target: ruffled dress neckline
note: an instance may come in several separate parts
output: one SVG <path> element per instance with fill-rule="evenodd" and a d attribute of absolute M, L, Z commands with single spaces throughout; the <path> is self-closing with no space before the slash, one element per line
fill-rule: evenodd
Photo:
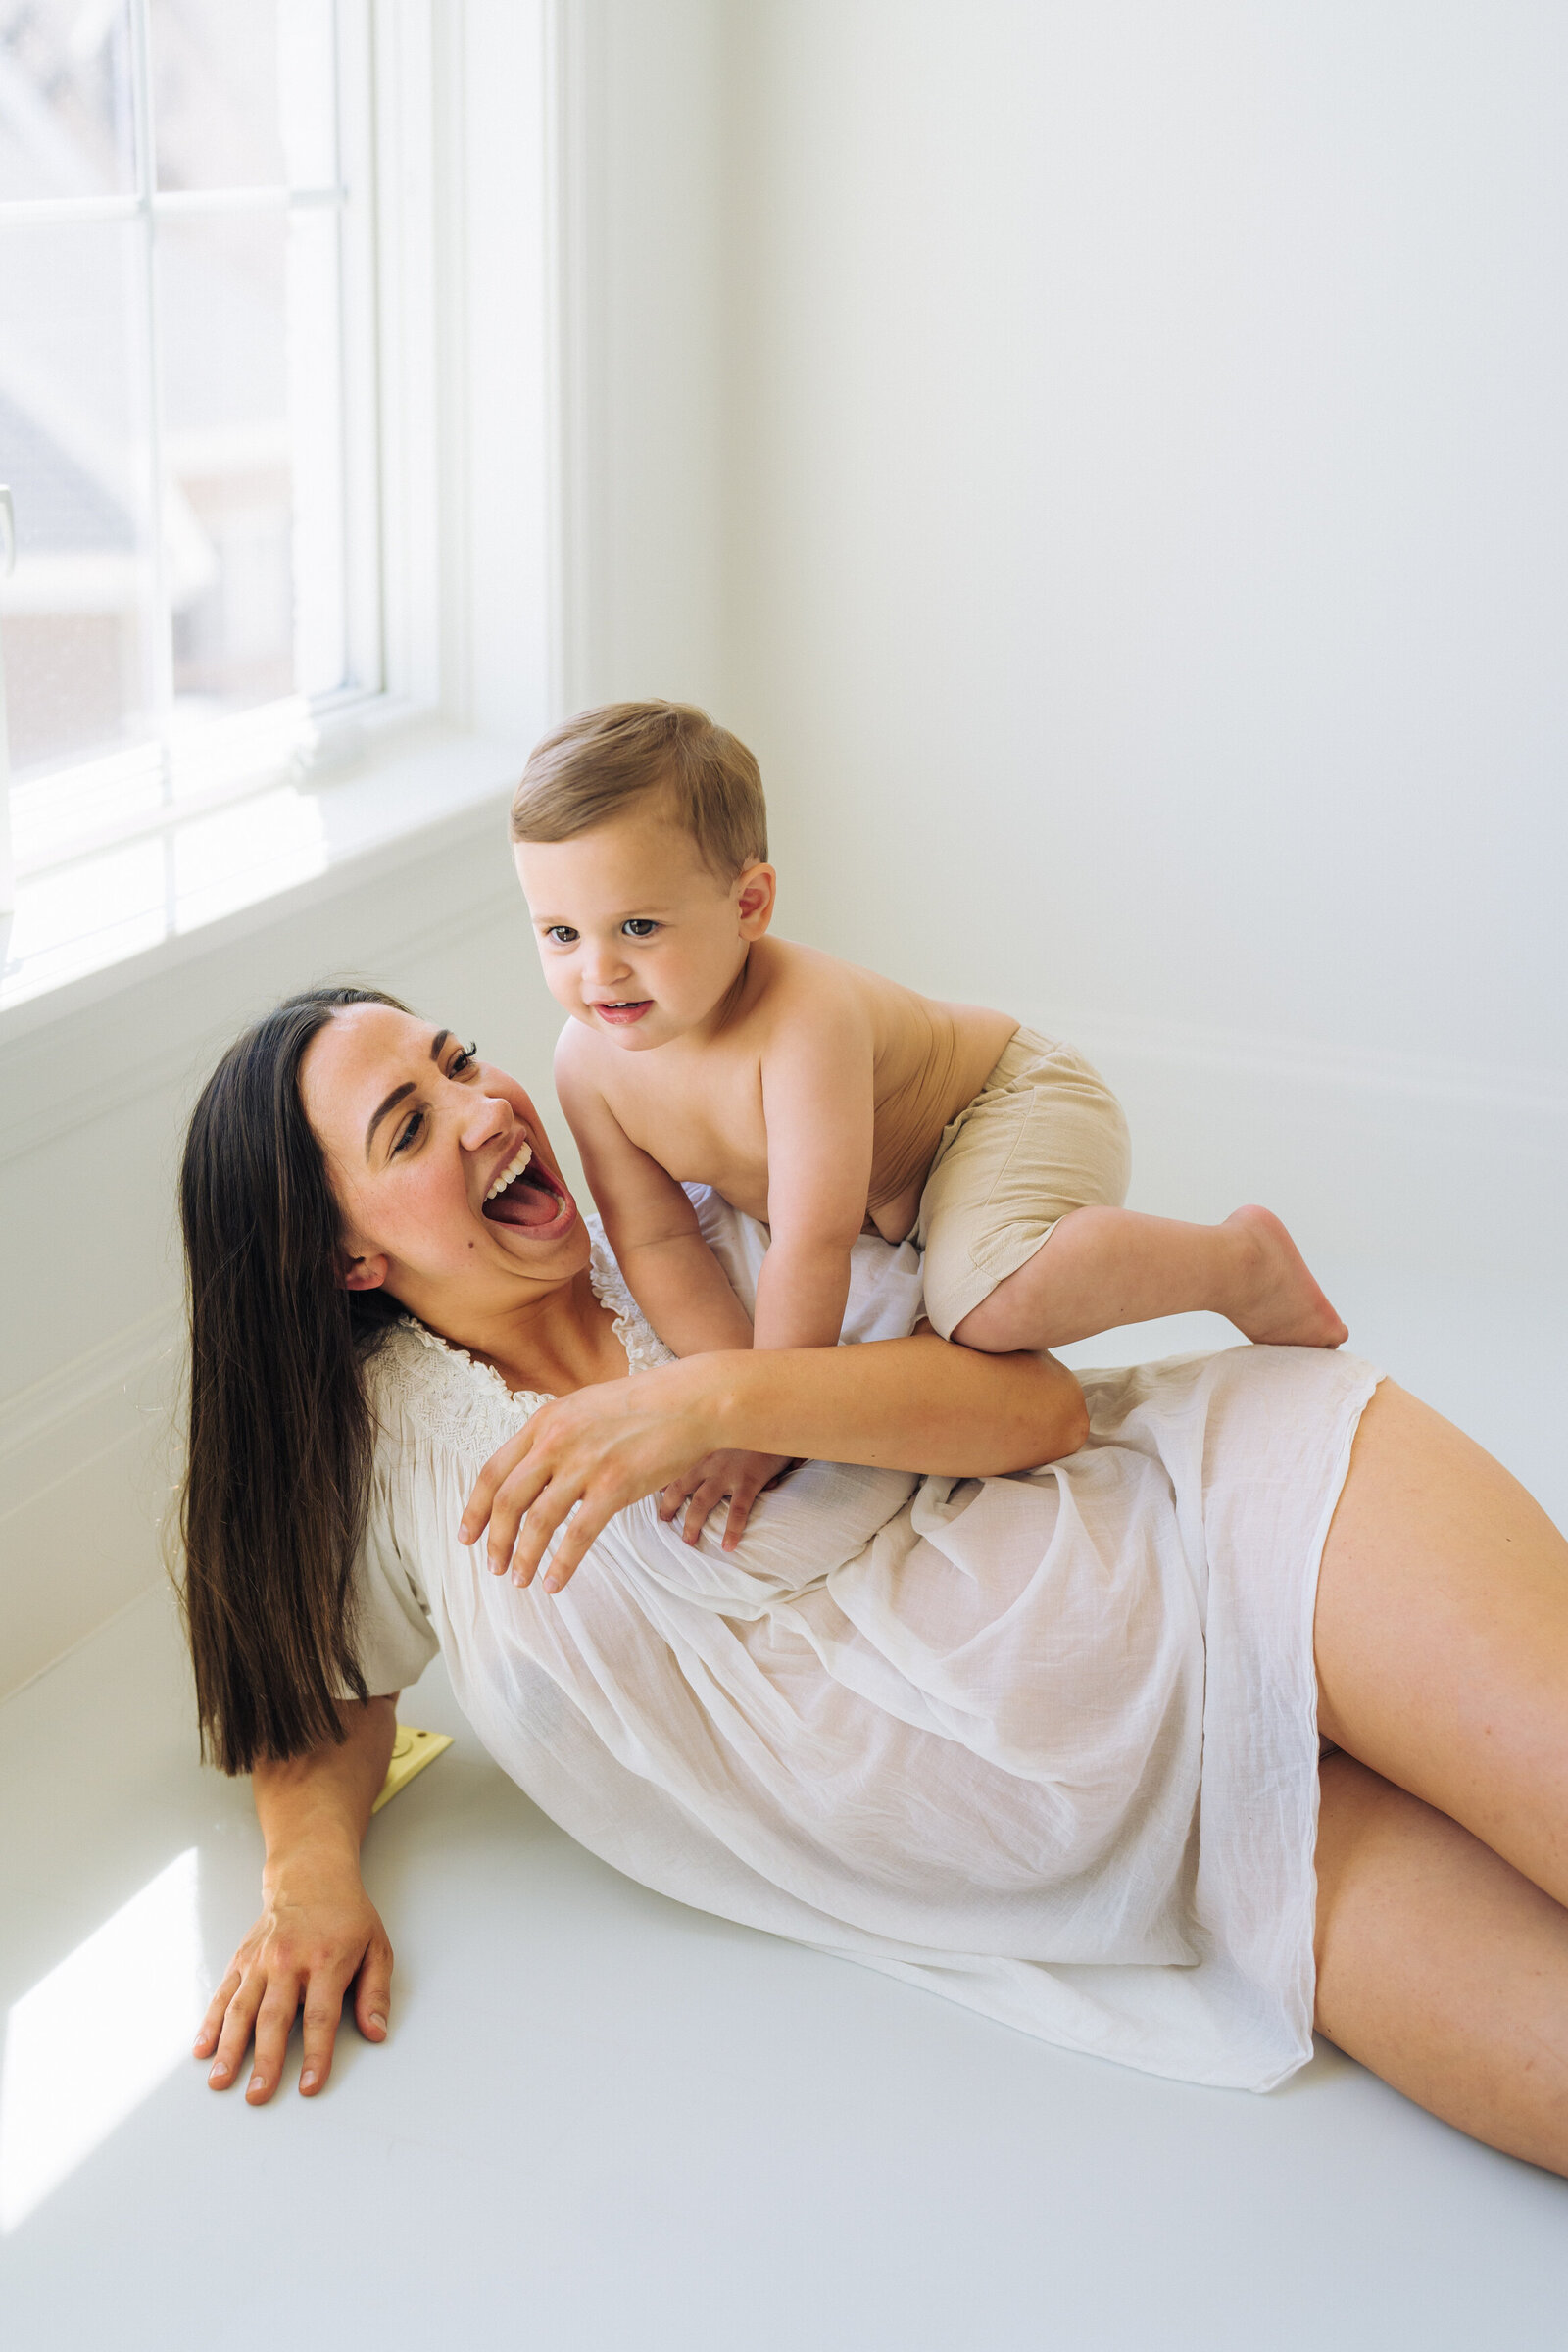
<path fill-rule="evenodd" d="M 672 1351 L 660 1341 L 638 1308 L 596 1219 L 587 1221 L 591 1240 L 590 1280 L 597 1300 L 612 1313 L 613 1334 L 625 1351 L 628 1375 L 673 1360 Z M 499 1368 L 440 1335 L 407 1311 L 398 1318 L 397 1327 L 458 1367 L 486 1393 L 491 1402 L 524 1418 L 554 1398 L 551 1391 L 512 1390 Z"/>

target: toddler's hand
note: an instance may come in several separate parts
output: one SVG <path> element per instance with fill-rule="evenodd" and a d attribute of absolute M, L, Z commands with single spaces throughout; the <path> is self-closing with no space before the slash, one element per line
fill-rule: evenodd
<path fill-rule="evenodd" d="M 702 1458 L 685 1477 L 666 1486 L 661 1494 L 660 1517 L 667 1522 L 677 1519 L 684 1504 L 683 1541 L 695 1545 L 710 1515 L 724 1498 L 730 1500 L 721 1546 L 726 1550 L 733 1549 L 741 1538 L 757 1495 L 793 1465 L 790 1457 L 744 1450 L 720 1450 Z"/>

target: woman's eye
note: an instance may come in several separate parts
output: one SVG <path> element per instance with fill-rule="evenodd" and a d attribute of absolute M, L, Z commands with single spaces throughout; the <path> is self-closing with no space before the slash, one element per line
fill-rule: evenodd
<path fill-rule="evenodd" d="M 471 1044 L 467 1048 L 460 1050 L 449 1067 L 448 1076 L 452 1078 L 462 1078 L 470 1074 L 478 1065 L 476 1044 Z"/>
<path fill-rule="evenodd" d="M 421 1110 L 413 1115 L 402 1130 L 394 1147 L 391 1156 L 396 1156 L 402 1153 L 417 1136 L 421 1130 L 425 1114 Z"/>
<path fill-rule="evenodd" d="M 652 918 L 628 918 L 622 925 L 622 931 L 635 939 L 645 939 L 651 937 L 660 925 Z"/>
<path fill-rule="evenodd" d="M 575 943 L 578 935 L 573 928 L 564 925 L 556 925 L 548 928 L 544 936 L 555 945 L 565 946 Z"/>

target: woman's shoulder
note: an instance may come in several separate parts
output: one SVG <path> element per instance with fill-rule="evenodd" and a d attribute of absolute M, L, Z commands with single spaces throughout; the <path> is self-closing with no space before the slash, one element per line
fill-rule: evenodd
<path fill-rule="evenodd" d="M 672 1360 L 672 1351 L 658 1338 L 638 1307 L 605 1235 L 601 1221 L 591 1214 L 584 1220 L 592 1242 L 590 1277 L 597 1298 L 612 1315 L 614 1331 L 626 1352 L 628 1372 L 636 1373 Z"/>
<path fill-rule="evenodd" d="M 407 1314 L 387 1329 L 367 1359 L 365 1370 L 367 1392 L 382 1442 L 398 1447 L 421 1444 L 448 1448 L 482 1460 L 512 1437 L 546 1396 L 510 1392 L 497 1371 L 454 1346 Z"/>

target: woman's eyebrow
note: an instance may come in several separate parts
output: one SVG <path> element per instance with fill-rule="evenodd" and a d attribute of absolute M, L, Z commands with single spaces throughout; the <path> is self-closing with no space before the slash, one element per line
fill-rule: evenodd
<path fill-rule="evenodd" d="M 365 1154 L 368 1160 L 375 1133 L 383 1118 L 415 1090 L 412 1082 L 404 1082 L 387 1096 L 372 1114 L 367 1128 L 365 1140 Z M 437 1061 L 444 1047 L 453 1033 L 444 1027 L 436 1032 L 430 1048 L 430 1058 Z"/>

